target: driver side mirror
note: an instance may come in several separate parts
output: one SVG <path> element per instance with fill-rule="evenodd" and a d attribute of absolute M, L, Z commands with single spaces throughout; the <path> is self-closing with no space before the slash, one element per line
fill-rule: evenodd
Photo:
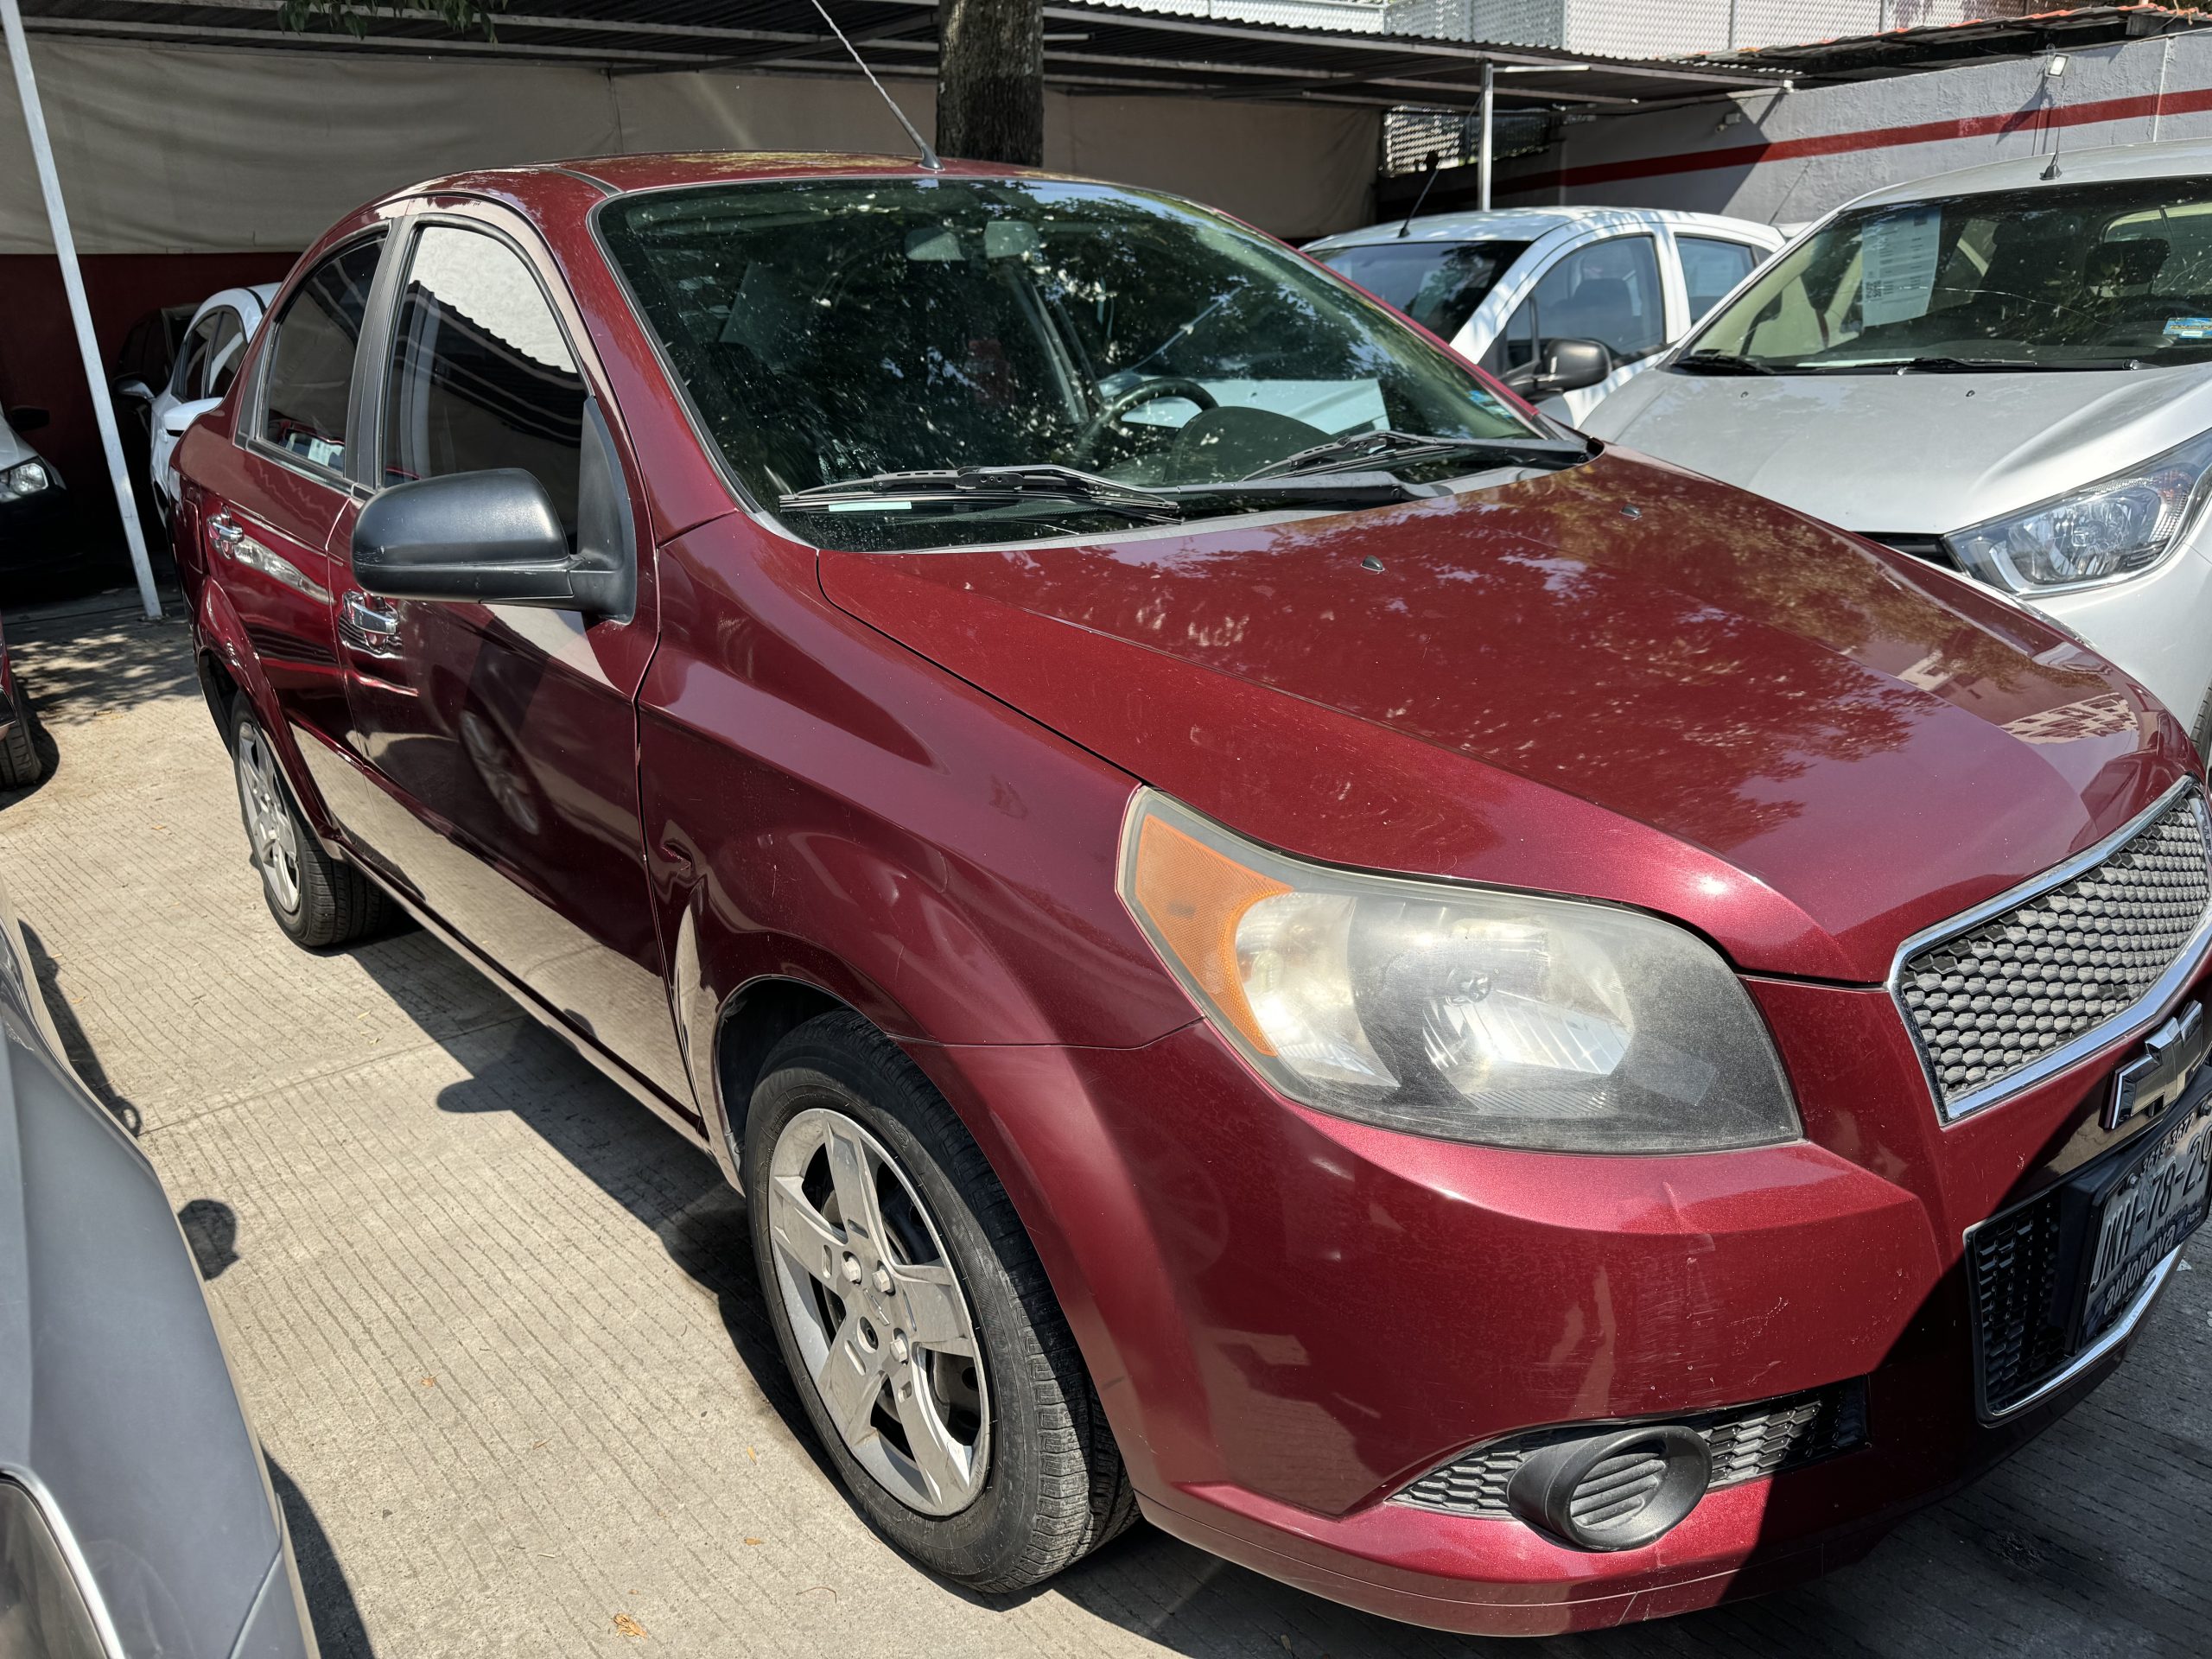
<path fill-rule="evenodd" d="M 550 497 L 534 474 L 521 468 L 500 468 L 423 478 L 385 487 L 363 505 L 352 531 L 351 562 L 354 576 L 369 593 L 397 599 L 524 605 L 582 612 L 587 617 L 627 620 L 636 610 L 638 557 L 631 506 L 613 440 L 596 398 L 586 398 L 578 478 L 577 524 L 574 546 Z"/>
<path fill-rule="evenodd" d="M 1611 351 L 1599 341 L 1580 339 L 1559 339 L 1544 341 L 1540 368 L 1531 386 L 1535 395 L 1541 397 L 1581 390 L 1603 383 L 1615 370 Z"/>
<path fill-rule="evenodd" d="M 417 480 L 386 487 L 362 506 L 352 534 L 352 563 L 356 578 L 372 594 L 399 599 L 532 605 L 580 609 L 567 533 L 541 482 L 526 469 L 502 468 Z"/>
<path fill-rule="evenodd" d="M 8 425 L 19 433 L 44 429 L 49 423 L 49 411 L 43 407 L 29 406 L 17 406 L 5 410 L 5 419 Z"/>

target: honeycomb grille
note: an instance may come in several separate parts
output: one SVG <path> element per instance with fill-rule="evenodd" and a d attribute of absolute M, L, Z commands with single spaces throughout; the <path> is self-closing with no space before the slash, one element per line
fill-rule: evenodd
<path fill-rule="evenodd" d="M 2056 1190 L 1974 1230 L 1967 1257 L 1974 1313 L 1978 1326 L 1985 1401 L 1990 1412 L 2000 1414 L 2022 1400 L 2068 1359 L 2067 1332 L 2057 1296 L 2064 1222 L 2059 1191 Z"/>
<path fill-rule="evenodd" d="M 2212 870 L 2208 870 L 2206 807 L 2193 791 L 2100 864 L 2031 899 L 1915 954 L 1900 975 L 1900 1000 L 1923 1044 L 1945 1104 L 1991 1087 L 2133 1006 L 2179 957 L 2212 902 Z"/>
<path fill-rule="evenodd" d="M 1681 1420 L 1707 1440 L 1712 1459 L 1711 1488 L 1730 1486 L 1792 1470 L 1865 1445 L 1867 1440 L 1864 1382 L 1856 1381 L 1823 1389 Z M 1394 1501 L 1449 1513 L 1491 1518 L 1510 1516 L 1505 1490 L 1522 1461 L 1541 1446 L 1590 1431 L 1586 1428 L 1534 1433 L 1478 1447 L 1426 1475 L 1396 1494 Z"/>

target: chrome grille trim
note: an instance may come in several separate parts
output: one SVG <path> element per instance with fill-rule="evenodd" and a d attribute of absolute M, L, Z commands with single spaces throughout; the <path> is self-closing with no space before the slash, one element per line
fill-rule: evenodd
<path fill-rule="evenodd" d="M 1907 966 L 1914 957 L 2078 880 L 2120 852 L 2181 802 L 2192 796 L 2197 800 L 2201 824 L 2212 824 L 2202 792 L 2193 779 L 2183 778 L 2131 822 L 2096 844 L 2022 884 L 1904 940 L 1894 957 L 1885 987 L 1919 1058 L 1932 1103 L 1947 1126 L 2020 1093 L 2110 1045 L 2128 1041 L 2154 1027 L 2203 963 L 2212 943 L 2212 905 L 2206 911 L 2165 969 L 2127 1007 L 2047 1051 L 2024 1066 L 1947 1100 L 1938 1069 L 1904 994 Z M 2212 830 L 2207 830 L 2208 850 L 2212 850 Z"/>

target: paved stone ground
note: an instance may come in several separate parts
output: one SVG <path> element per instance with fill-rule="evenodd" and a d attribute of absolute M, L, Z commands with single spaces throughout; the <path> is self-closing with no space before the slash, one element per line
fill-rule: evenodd
<path fill-rule="evenodd" d="M 86 1073 L 158 1165 L 211 1277 L 241 1383 L 274 1465 L 329 1659 L 504 1655 L 926 1655 L 1452 1656 L 1487 1648 L 1352 1613 L 1219 1562 L 1146 1529 L 1030 1597 L 983 1600 L 910 1569 L 860 1522 L 810 1450 L 764 1323 L 738 1202 L 709 1164 L 522 1015 L 480 976 L 419 932 L 322 957 L 290 948 L 261 908 L 221 751 L 193 683 L 181 626 L 145 626 L 110 601 L 9 618 L 56 766 L 42 786 L 0 802 L 0 866 L 31 931 L 46 992 Z M 2209 1271 L 2179 1275 L 2132 1364 L 2066 1422 L 1973 1491 L 1905 1527 L 1866 1563 L 1802 1591 L 1679 1621 L 1517 1649 L 1574 1655 L 2203 1653 L 2212 1649 L 2212 1251 L 2197 1247 Z"/>

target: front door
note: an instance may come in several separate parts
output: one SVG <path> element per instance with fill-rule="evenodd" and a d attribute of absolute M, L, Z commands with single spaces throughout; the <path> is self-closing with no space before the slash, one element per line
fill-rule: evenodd
<path fill-rule="evenodd" d="M 1667 308 L 1656 241 L 1649 232 L 1611 235 L 1578 245 L 1558 256 L 1506 321 L 1483 365 L 1517 390 L 1529 385 L 1548 341 L 1564 339 L 1592 340 L 1608 347 L 1615 365 L 1613 374 L 1596 385 L 1542 398 L 1539 407 L 1570 425 L 1579 424 L 1605 397 L 1650 362 L 1669 343 Z"/>
<path fill-rule="evenodd" d="M 587 620 L 574 611 L 388 599 L 365 594 L 347 573 L 338 601 L 337 637 L 346 664 L 352 745 L 377 785 L 347 827 L 364 855 L 581 1035 L 689 1110 L 690 1096 L 671 1015 L 645 874 L 639 803 L 635 694 L 654 645 L 656 610 L 649 553 L 632 618 Z M 543 484 L 574 537 L 581 487 L 625 490 L 623 461 L 573 343 L 586 337 L 553 276 L 524 249 L 524 230 L 480 208 L 414 219 L 392 292 L 390 341 L 376 397 L 375 474 L 383 484 L 504 467 L 526 469 Z M 588 443 L 612 465 L 585 467 Z"/>

